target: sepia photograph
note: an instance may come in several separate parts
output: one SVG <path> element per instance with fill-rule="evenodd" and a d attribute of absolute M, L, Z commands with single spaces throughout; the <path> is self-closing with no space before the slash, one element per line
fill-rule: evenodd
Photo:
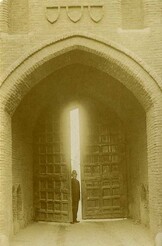
<path fill-rule="evenodd" d="M 162 246 L 162 0 L 0 0 L 0 246 Z"/>

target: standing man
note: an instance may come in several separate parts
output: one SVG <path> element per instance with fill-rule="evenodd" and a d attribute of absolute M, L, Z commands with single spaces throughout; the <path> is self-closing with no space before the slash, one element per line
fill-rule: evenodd
<path fill-rule="evenodd" d="M 77 179 L 77 174 L 76 170 L 73 170 L 72 173 L 71 177 L 71 181 L 72 197 L 72 205 L 73 221 L 70 223 L 74 224 L 72 223 L 79 223 L 79 221 L 77 221 L 78 203 L 79 205 L 80 195 L 80 185 L 78 180 Z"/>

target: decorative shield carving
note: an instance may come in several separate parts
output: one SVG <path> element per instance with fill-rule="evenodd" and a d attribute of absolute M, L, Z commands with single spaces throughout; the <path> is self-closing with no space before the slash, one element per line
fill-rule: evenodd
<path fill-rule="evenodd" d="M 83 13 L 83 7 L 81 6 L 67 6 L 66 10 L 67 8 L 67 14 L 71 21 L 75 22 L 74 23 L 78 22 L 81 18 Z"/>
<path fill-rule="evenodd" d="M 46 7 L 46 17 L 48 21 L 52 24 L 58 20 L 60 13 L 60 7 L 58 6 L 51 6 L 53 7 L 50 6 L 48 7 Z"/>
<path fill-rule="evenodd" d="M 101 18 L 102 20 L 104 14 L 103 7 L 102 5 L 92 5 L 94 6 L 90 6 L 88 7 L 90 16 L 93 21 L 97 23 L 97 22 L 101 21 Z"/>

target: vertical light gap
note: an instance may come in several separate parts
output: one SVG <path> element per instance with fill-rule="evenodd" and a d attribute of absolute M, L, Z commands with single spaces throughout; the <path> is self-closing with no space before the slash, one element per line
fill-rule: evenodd
<path fill-rule="evenodd" d="M 76 170 L 77 172 L 77 178 L 79 181 L 81 187 L 81 183 L 80 166 L 80 134 L 79 117 L 79 109 L 77 108 L 75 109 L 70 111 L 70 128 L 71 146 L 71 166 L 72 170 Z M 80 201 L 78 212 L 78 219 L 81 219 L 81 203 Z"/>

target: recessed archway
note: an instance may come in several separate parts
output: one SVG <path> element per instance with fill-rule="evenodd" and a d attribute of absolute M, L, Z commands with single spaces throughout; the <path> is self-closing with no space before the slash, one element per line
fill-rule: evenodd
<path fill-rule="evenodd" d="M 152 91 L 152 87 L 156 87 L 157 91 L 160 91 L 160 79 L 155 76 L 149 68 L 136 57 L 125 49 L 113 43 L 102 40 L 95 37 L 82 34 L 83 35 L 67 35 L 63 37 L 45 42 L 32 50 L 13 65 L 9 69 L 2 77 L 0 83 L 4 92 L 2 92 L 2 102 L 5 94 L 3 106 L 4 104 L 7 111 L 12 114 L 23 97 L 31 88 L 41 80 L 60 68 L 71 64 L 78 63 L 94 67 L 109 74 L 116 79 L 117 79 L 131 91 L 146 110 L 156 101 L 156 97 L 153 96 Z M 17 101 L 12 99 L 17 98 Z"/>
<path fill-rule="evenodd" d="M 12 128 L 14 137 L 13 150 L 17 148 L 17 142 L 22 143 L 19 145 L 25 145 L 21 142 L 32 142 L 30 130 L 35 126 L 36 133 L 40 127 L 40 124 L 49 118 L 48 113 L 50 108 L 66 108 L 62 111 L 68 111 L 68 108 L 79 106 L 82 115 L 81 125 L 86 125 L 82 122 L 91 118 L 95 118 L 95 114 L 100 112 L 102 108 L 106 108 L 105 114 L 112 115 L 109 111 L 113 111 L 123 123 L 127 136 L 125 141 L 132 153 L 128 154 L 131 156 L 128 164 L 132 172 L 126 175 L 129 176 L 129 217 L 140 218 L 140 206 L 139 191 L 137 192 L 137 186 L 133 191 L 132 187 L 136 185 L 132 183 L 135 178 L 134 173 L 136 174 L 138 186 L 139 188 L 139 179 L 141 175 L 137 168 L 137 164 L 139 161 L 141 168 L 147 169 L 146 135 L 145 115 L 144 111 L 136 99 L 132 97 L 132 93 L 116 80 L 102 72 L 90 67 L 85 66 L 78 64 L 74 64 L 59 70 L 42 81 L 30 91 L 14 114 L 12 122 L 13 122 Z M 147 170 L 141 181 L 143 183 L 147 186 Z M 37 118 L 42 110 L 46 112 L 42 118 L 36 123 Z M 37 137 L 40 137 L 40 145 L 42 145 L 44 141 L 39 131 Z M 21 155 L 17 156 L 13 155 L 15 165 L 17 160 L 21 158 Z M 92 105 L 93 113 L 87 112 L 87 111 L 91 104 Z M 95 120 L 90 123 L 91 127 L 95 126 L 97 123 Z M 85 130 L 82 130 L 82 139 L 86 137 Z M 140 158 L 136 155 L 138 154 L 141 148 L 143 151 Z M 28 162 L 26 157 L 24 164 L 24 169 Z M 68 126 L 68 116 L 64 123 Z M 20 131 L 22 131 L 23 139 L 20 139 Z M 26 155 L 26 147 L 22 155 Z M 106 169 L 104 165 L 104 171 L 106 176 Z M 44 167 L 40 164 L 43 168 L 41 172 L 44 172 Z M 55 113 L 52 117 L 57 118 Z M 48 136 L 49 142 L 49 146 L 51 141 Z M 17 125 L 24 126 L 18 128 Z M 49 159 L 49 165 L 51 165 L 51 161 Z M 138 198 L 134 193 L 138 193 Z M 98 112 L 94 108 L 98 108 Z M 46 157 L 48 160 L 48 152 Z M 105 121 L 106 125 L 109 122 Z M 50 131 L 48 135 L 52 134 Z M 23 133 L 25 131 L 27 135 Z"/>
<path fill-rule="evenodd" d="M 158 199 L 157 188 L 159 186 L 160 178 L 160 173 L 154 171 L 160 166 L 158 149 L 160 144 L 159 137 L 160 139 L 159 132 L 161 121 L 161 116 L 158 111 L 158 106 L 161 102 L 161 92 L 158 85 L 158 79 L 151 75 L 150 71 L 134 57 L 126 51 L 112 43 L 106 43 L 105 41 L 96 39 L 96 37 L 89 37 L 85 35 L 69 35 L 43 44 L 31 52 L 14 66 L 10 70 L 1 81 L 2 86 L 1 95 L 2 109 L 1 107 L 2 116 L 1 125 L 6 124 L 6 127 L 2 129 L 2 139 L 4 140 L 2 146 L 2 152 L 11 142 L 11 131 L 10 118 L 24 97 L 35 85 L 55 71 L 68 65 L 77 63 L 96 68 L 110 75 L 122 83 L 127 88 L 131 91 L 142 106 L 147 115 L 148 158 L 149 176 L 149 188 L 150 224 L 153 230 L 156 228 L 158 219 L 160 212 L 160 202 L 159 205 L 159 210 L 157 210 L 157 203 Z M 11 147 L 3 157 L 3 163 L 9 162 L 10 164 L 6 168 L 11 176 Z M 9 214 L 7 226 L 5 225 L 3 230 L 9 231 L 9 224 L 11 213 Z"/>

